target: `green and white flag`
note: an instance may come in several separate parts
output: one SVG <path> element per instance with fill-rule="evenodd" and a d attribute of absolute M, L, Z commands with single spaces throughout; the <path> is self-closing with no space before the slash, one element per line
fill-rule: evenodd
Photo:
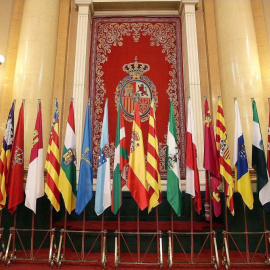
<path fill-rule="evenodd" d="M 255 171 L 256 169 L 257 175 L 257 190 L 259 193 L 259 199 L 263 207 L 266 211 L 270 212 L 270 186 L 269 177 L 264 149 L 263 142 L 259 120 L 256 106 L 256 102 L 253 100 L 253 128 L 252 151 L 252 166 Z"/>
<path fill-rule="evenodd" d="M 112 199 L 111 211 L 116 215 L 122 204 L 122 187 L 126 184 L 127 180 L 128 161 L 128 157 L 126 145 L 126 139 L 124 121 L 122 109 L 119 104 L 118 109 L 117 126 L 116 131 L 115 148 L 114 163 L 113 182 Z"/>
<path fill-rule="evenodd" d="M 179 161 L 179 157 L 177 141 L 176 130 L 174 115 L 174 111 L 172 101 L 170 103 L 170 110 L 168 127 L 167 140 L 166 164 L 167 174 L 167 199 L 177 215 L 180 216 L 181 214 L 181 208 L 182 204 L 181 193 L 180 172 Z"/>

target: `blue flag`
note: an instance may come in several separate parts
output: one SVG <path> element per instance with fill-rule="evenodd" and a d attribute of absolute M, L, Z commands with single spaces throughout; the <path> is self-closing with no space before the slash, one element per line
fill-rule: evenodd
<path fill-rule="evenodd" d="M 239 110 L 238 103 L 235 99 L 235 121 L 234 144 L 234 153 L 235 175 L 235 191 L 238 191 L 241 195 L 243 200 L 250 210 L 252 210 L 254 201 L 253 194 L 248 166 L 246 150 L 245 149 L 245 145 Z"/>
<path fill-rule="evenodd" d="M 99 155 L 96 190 L 95 203 L 95 211 L 97 215 L 102 214 L 107 207 L 111 206 L 111 190 L 110 167 L 109 145 L 108 124 L 108 100 L 106 100 L 104 111 L 102 131 L 101 135 Z"/>
<path fill-rule="evenodd" d="M 92 198 L 93 194 L 93 171 L 92 142 L 91 122 L 90 113 L 90 106 L 88 102 L 85 119 L 84 134 L 81 153 L 80 169 L 78 185 L 77 196 L 76 206 L 75 211 L 77 215 L 80 215 L 86 206 Z"/>

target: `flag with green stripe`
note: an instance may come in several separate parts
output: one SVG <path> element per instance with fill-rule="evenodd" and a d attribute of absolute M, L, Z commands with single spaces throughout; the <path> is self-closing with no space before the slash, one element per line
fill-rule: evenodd
<path fill-rule="evenodd" d="M 68 211 L 69 215 L 73 209 L 74 211 L 76 204 L 76 194 L 77 196 L 76 187 L 76 163 L 75 165 L 76 157 L 76 144 L 75 129 L 74 112 L 73 103 L 71 100 L 70 106 L 65 138 L 63 153 L 62 157 L 60 173 L 59 180 L 59 189 L 62 195 L 65 205 L 67 211 Z"/>
<path fill-rule="evenodd" d="M 167 140 L 166 164 L 167 170 L 167 199 L 177 215 L 180 216 L 181 214 L 181 208 L 182 204 L 181 193 L 180 177 L 179 156 L 177 141 L 176 130 L 174 115 L 174 111 L 172 101 L 170 103 L 170 110 L 168 127 Z"/>
<path fill-rule="evenodd" d="M 113 180 L 112 201 L 111 211 L 116 215 L 121 206 L 122 202 L 122 188 L 126 183 L 127 179 L 128 157 L 126 145 L 126 138 L 124 122 L 123 113 L 119 103 L 118 110 L 117 124 L 116 133 L 115 146 L 114 165 Z"/>
<path fill-rule="evenodd" d="M 256 169 L 257 175 L 257 190 L 259 193 L 259 199 L 263 207 L 266 211 L 270 212 L 270 188 L 269 175 L 267 170 L 267 166 L 262 137 L 261 131 L 258 114 L 256 106 L 256 102 L 253 100 L 253 128 L 252 151 L 252 166 L 255 171 Z"/>

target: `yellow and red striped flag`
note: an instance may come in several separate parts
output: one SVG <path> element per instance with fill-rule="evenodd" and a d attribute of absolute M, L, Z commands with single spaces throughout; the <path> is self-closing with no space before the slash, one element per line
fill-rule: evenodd
<path fill-rule="evenodd" d="M 158 143 L 156 127 L 156 121 L 154 107 L 154 100 L 152 99 L 149 117 L 149 122 L 148 145 L 147 157 L 146 180 L 147 180 L 149 187 L 149 200 L 148 213 L 162 201 L 161 192 L 161 182 L 159 170 L 159 158 Z"/>
<path fill-rule="evenodd" d="M 131 140 L 130 152 L 129 165 L 127 186 L 129 189 L 133 197 L 142 211 L 149 205 L 149 197 L 147 183 L 146 179 L 145 158 L 144 149 L 143 138 L 140 119 L 138 102 L 136 102 L 134 114 L 134 118 L 133 122 Z"/>
<path fill-rule="evenodd" d="M 45 187 L 45 192 L 56 211 L 60 211 L 60 193 L 58 185 L 59 179 L 60 167 L 59 144 L 59 114 L 58 103 L 56 99 L 55 106 L 55 112 L 53 118 L 50 137 L 49 142 L 45 166 L 47 170 L 46 180 Z"/>
<path fill-rule="evenodd" d="M 234 183 L 233 181 L 231 165 L 229 149 L 226 129 L 223 108 L 221 98 L 219 98 L 218 103 L 217 115 L 216 124 L 216 143 L 220 165 L 220 173 L 223 178 L 224 178 L 225 182 L 225 190 L 227 205 L 232 215 L 234 215 L 234 204 L 233 199 Z"/>

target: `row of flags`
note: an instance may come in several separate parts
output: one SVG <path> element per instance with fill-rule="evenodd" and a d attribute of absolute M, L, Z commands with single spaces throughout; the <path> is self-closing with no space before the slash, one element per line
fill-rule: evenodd
<path fill-rule="evenodd" d="M 206 191 L 205 204 L 206 218 L 209 218 L 209 206 L 210 202 L 209 189 L 211 193 L 214 214 L 218 217 L 221 213 L 220 192 L 222 182 L 224 182 L 224 191 L 226 195 L 226 204 L 232 215 L 234 215 L 234 210 L 233 193 L 237 191 L 241 194 L 243 200 L 246 206 L 251 210 L 253 209 L 254 198 L 251 184 L 244 139 L 240 116 L 238 103 L 236 99 L 234 103 L 235 107 L 234 147 L 233 160 L 235 167 L 235 181 L 233 180 L 227 134 L 222 103 L 219 97 L 216 122 L 216 137 L 214 137 L 212 122 L 207 100 L 205 100 L 205 125 L 204 158 L 204 167 L 206 170 Z M 270 112 L 269 115 L 267 161 L 265 153 L 258 114 L 255 100 L 252 100 L 253 118 L 252 154 L 252 168 L 256 171 L 257 177 L 257 190 L 259 194 L 259 199 L 265 211 L 270 212 L 270 180 L 269 176 L 270 168 Z"/>
<path fill-rule="evenodd" d="M 47 172 L 44 186 L 42 123 L 41 102 L 38 106 L 38 112 L 34 132 L 25 192 L 25 206 L 36 213 L 36 200 L 43 196 L 45 192 L 56 211 L 60 211 L 60 192 L 62 195 L 66 209 L 70 214 L 74 209 L 79 216 L 93 197 L 93 166 L 90 103 L 88 102 L 86 112 L 78 184 L 77 189 L 76 160 L 76 144 L 73 100 L 70 104 L 62 157 L 60 160 L 59 145 L 59 108 L 56 100 L 45 165 Z M 147 208 L 149 212 L 161 202 L 161 183 L 159 169 L 159 156 L 154 101 L 152 99 L 149 119 L 149 126 L 146 161 L 145 156 L 138 103 L 135 104 L 134 118 L 132 128 L 130 149 L 128 158 L 123 112 L 119 104 L 118 110 L 114 159 L 113 185 L 111 191 L 110 160 L 111 152 L 109 144 L 108 109 L 108 99 L 105 103 L 100 145 L 95 202 L 95 211 L 97 215 L 102 214 L 106 208 L 111 207 L 112 213 L 117 214 L 122 204 L 122 188 L 126 184 L 141 211 Z M 218 105 L 215 136 L 207 98 L 205 102 L 204 148 L 204 166 L 206 173 L 205 216 L 209 218 L 210 203 L 212 203 L 215 216 L 221 215 L 220 191 L 222 182 L 224 182 L 224 191 L 226 195 L 226 204 L 233 216 L 234 214 L 233 192 L 238 191 L 241 195 L 245 204 L 252 210 L 254 200 L 251 185 L 244 140 L 237 100 L 235 100 L 235 123 L 234 146 L 235 184 L 232 175 L 230 156 L 224 114 L 221 99 L 219 98 Z M 24 173 L 24 102 L 21 106 L 16 130 L 14 135 L 14 115 L 15 103 L 13 102 L 8 118 L 0 155 L 0 209 L 4 208 L 6 204 L 6 198 L 9 197 L 7 208 L 10 213 L 14 213 L 18 205 L 24 201 L 23 181 Z M 252 103 L 253 114 L 252 167 L 257 171 L 257 189 L 259 193 L 259 199 L 265 210 L 270 211 L 270 184 L 269 180 L 270 162 L 270 114 L 269 118 L 267 162 L 264 150 L 258 114 L 254 99 Z M 171 100 L 168 125 L 166 158 L 167 180 L 167 200 L 177 215 L 181 216 L 181 184 L 177 136 L 175 122 L 175 112 Z M 197 163 L 197 154 L 195 124 L 192 107 L 191 99 L 189 99 L 187 109 L 186 156 L 186 192 L 192 196 L 195 210 L 199 215 L 202 208 L 199 175 Z"/>

